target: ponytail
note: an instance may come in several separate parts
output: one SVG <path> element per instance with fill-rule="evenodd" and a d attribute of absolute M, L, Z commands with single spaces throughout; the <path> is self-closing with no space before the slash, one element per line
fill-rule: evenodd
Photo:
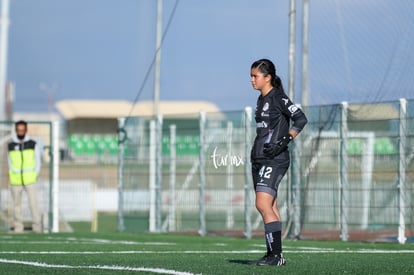
<path fill-rule="evenodd" d="M 283 87 L 280 77 L 278 75 L 274 75 L 273 77 L 272 75 L 272 86 L 283 91 L 284 90 Z"/>

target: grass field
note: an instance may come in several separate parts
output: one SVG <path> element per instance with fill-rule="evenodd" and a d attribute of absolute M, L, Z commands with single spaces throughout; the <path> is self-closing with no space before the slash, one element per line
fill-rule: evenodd
<path fill-rule="evenodd" d="M 160 234 L 86 233 L 61 233 L 57 234 L 22 234 L 18 235 L 0 234 L 0 274 L 7 274 L 175 274 L 179 275 L 204 274 L 321 274 L 414 274 L 414 243 L 402 245 L 389 243 L 382 244 L 304 241 L 284 241 L 284 254 L 287 260 L 287 265 L 282 267 L 268 266 L 262 267 L 254 265 L 254 261 L 263 255 L 263 242 L 261 238 L 249 240 L 229 237 L 203 237 L 187 235 Z"/>

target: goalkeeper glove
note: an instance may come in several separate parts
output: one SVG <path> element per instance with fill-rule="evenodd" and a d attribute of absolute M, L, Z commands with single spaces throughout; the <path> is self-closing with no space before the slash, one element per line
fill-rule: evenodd
<path fill-rule="evenodd" d="M 263 152 L 266 157 L 270 158 L 274 158 L 286 149 L 289 143 L 293 138 L 289 133 L 287 136 L 283 136 L 277 143 L 265 143 L 264 146 Z"/>

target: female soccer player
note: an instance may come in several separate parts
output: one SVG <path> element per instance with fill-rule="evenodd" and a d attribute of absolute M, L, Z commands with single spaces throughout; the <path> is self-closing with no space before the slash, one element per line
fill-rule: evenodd
<path fill-rule="evenodd" d="M 307 119 L 304 113 L 295 105 L 292 102 L 285 93 L 280 79 L 276 74 L 276 70 L 274 65 L 269 59 L 261 59 L 251 64 L 251 83 L 254 89 L 260 91 L 260 96 L 258 97 L 255 115 L 256 127 L 256 136 L 251 152 L 252 172 L 253 180 L 256 196 L 256 206 L 262 217 L 264 224 L 267 253 L 257 263 L 257 265 L 285 265 L 286 261 L 282 254 L 282 244 L 281 240 L 282 226 L 280 215 L 276 199 L 279 185 L 283 177 L 286 173 L 290 164 L 288 145 L 299 133 L 307 123 Z M 290 127 L 290 120 L 294 121 L 292 127 Z"/>

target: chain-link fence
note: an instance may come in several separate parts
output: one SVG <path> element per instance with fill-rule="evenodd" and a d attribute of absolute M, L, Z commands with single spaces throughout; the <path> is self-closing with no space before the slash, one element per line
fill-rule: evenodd
<path fill-rule="evenodd" d="M 414 126 L 413 101 L 401 100 L 377 104 L 346 104 L 319 106 L 304 108 L 310 122 L 291 147 L 291 166 L 289 175 L 281 182 L 278 203 L 285 223 L 286 233 L 295 238 L 330 237 L 339 238 L 343 240 L 365 238 L 371 233 L 377 238 L 383 236 L 404 242 L 407 235 L 412 235 L 413 225 L 413 136 Z M 140 117 L 129 117 L 120 121 L 119 204 L 118 226 L 121 231 L 149 231 L 153 232 L 176 231 L 197 231 L 202 235 L 213 232 L 243 232 L 247 238 L 262 228 L 261 218 L 254 208 L 254 193 L 252 189 L 250 161 L 249 157 L 251 144 L 255 134 L 255 126 L 251 108 L 240 112 L 214 113 L 159 117 L 155 119 Z"/>
<path fill-rule="evenodd" d="M 341 239 L 356 238 L 365 238 L 367 233 L 374 232 L 396 237 L 402 242 L 407 228 L 412 228 L 413 220 L 412 212 L 413 176 L 412 170 L 413 146 L 412 125 L 413 115 L 408 112 L 411 101 L 402 101 L 377 104 L 344 105 L 312 107 L 306 110 L 310 120 L 302 139 L 301 162 L 300 203 L 302 212 L 297 226 L 301 228 L 298 232 L 308 231 L 316 233 L 320 230 L 340 230 Z"/>

